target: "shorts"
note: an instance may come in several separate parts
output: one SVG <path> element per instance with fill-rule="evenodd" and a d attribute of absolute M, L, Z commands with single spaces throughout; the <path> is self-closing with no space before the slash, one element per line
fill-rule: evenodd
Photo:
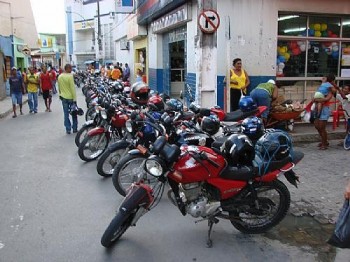
<path fill-rule="evenodd" d="M 14 105 L 18 104 L 22 104 L 22 93 L 12 93 L 11 97 L 12 99 L 12 104 Z"/>
<path fill-rule="evenodd" d="M 314 97 L 316 99 L 321 99 L 325 97 L 321 92 L 315 92 Z"/>
<path fill-rule="evenodd" d="M 323 106 L 319 119 L 320 120 L 327 121 L 330 116 L 330 107 L 326 106 Z"/>
<path fill-rule="evenodd" d="M 47 90 L 43 91 L 43 99 L 45 100 L 52 97 L 52 90 Z"/>

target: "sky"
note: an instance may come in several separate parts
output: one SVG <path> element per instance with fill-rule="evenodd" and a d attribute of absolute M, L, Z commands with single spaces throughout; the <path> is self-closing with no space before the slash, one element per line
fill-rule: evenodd
<path fill-rule="evenodd" d="M 30 0 L 37 30 L 38 33 L 65 33 L 65 17 L 64 4 L 64 0 Z"/>

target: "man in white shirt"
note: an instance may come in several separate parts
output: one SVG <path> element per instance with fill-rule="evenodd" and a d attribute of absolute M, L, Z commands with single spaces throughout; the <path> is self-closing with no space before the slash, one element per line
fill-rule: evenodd
<path fill-rule="evenodd" d="M 339 91 L 336 97 L 340 102 L 341 104 L 343 109 L 350 115 L 350 86 L 346 85 L 341 89 L 339 89 Z M 349 118 L 345 112 L 344 116 L 345 115 L 346 120 Z"/>

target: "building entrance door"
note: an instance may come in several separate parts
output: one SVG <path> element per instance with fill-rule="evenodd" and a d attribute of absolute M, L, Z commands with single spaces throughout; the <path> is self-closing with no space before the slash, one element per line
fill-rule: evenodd
<path fill-rule="evenodd" d="M 183 90 L 185 81 L 185 52 L 184 45 L 185 47 L 185 42 L 184 40 L 176 42 L 170 43 L 169 44 L 169 53 L 170 59 L 169 57 L 170 65 L 170 96 L 174 98 L 179 98 L 181 90 Z"/>

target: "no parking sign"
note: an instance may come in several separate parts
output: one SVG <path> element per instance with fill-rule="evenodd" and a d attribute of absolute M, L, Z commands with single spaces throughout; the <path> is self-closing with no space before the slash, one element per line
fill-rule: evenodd
<path fill-rule="evenodd" d="M 198 19 L 198 25 L 202 32 L 210 34 L 216 32 L 220 24 L 220 18 L 218 14 L 215 10 L 210 9 L 208 10 L 204 10 L 199 14 Z"/>

